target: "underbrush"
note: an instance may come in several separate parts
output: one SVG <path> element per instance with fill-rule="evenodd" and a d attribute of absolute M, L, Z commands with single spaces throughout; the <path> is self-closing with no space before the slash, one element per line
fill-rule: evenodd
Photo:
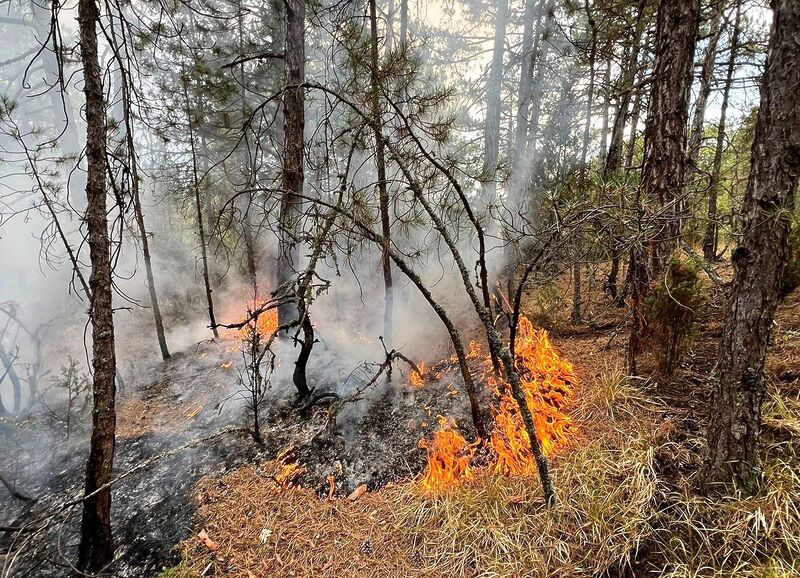
<path fill-rule="evenodd" d="M 481 472 L 471 481 L 435 496 L 425 495 L 415 481 L 389 486 L 351 500 L 326 500 L 303 488 L 285 488 L 277 479 L 274 461 L 259 467 L 246 467 L 220 478 L 206 480 L 198 487 L 199 516 L 218 548 L 212 552 L 203 541 L 192 537 L 182 545 L 183 563 L 168 576 L 178 578 L 206 575 L 227 576 L 369 576 L 558 577 L 612 575 L 659 575 L 677 578 L 744 576 L 764 578 L 797 576 L 800 569 L 800 473 L 787 456 L 793 455 L 792 437 L 771 447 L 765 459 L 765 480 L 759 495 L 706 497 L 693 493 L 686 478 L 667 480 L 659 471 L 658 453 L 671 443 L 660 407 L 639 384 L 614 367 L 607 367 L 594 381 L 581 386 L 573 412 L 577 425 L 572 443 L 552 459 L 552 476 L 558 493 L 555 508 L 545 509 L 537 477 L 505 477 Z M 773 397 L 768 415 L 783 412 L 781 419 L 796 420 L 795 406 Z"/>

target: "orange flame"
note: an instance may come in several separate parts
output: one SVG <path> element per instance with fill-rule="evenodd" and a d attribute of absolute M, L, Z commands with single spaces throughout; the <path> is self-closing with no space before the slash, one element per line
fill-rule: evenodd
<path fill-rule="evenodd" d="M 564 411 L 576 381 L 573 366 L 555 351 L 546 331 L 534 328 L 527 318 L 521 316 L 516 344 L 516 366 L 528 407 L 532 413 L 537 434 L 544 453 L 548 455 L 566 443 L 574 426 L 572 420 Z M 503 475 L 531 475 L 536 473 L 537 467 L 517 404 L 511 394 L 509 384 L 490 376 L 487 381 L 493 389 L 496 402 L 492 410 L 494 417 L 494 427 L 487 446 L 494 458 L 488 471 Z M 461 437 L 461 446 L 454 442 L 444 444 L 454 432 L 447 422 L 440 421 L 440 429 L 435 433 L 433 443 L 421 442 L 428 451 L 428 468 L 420 481 L 420 486 L 427 491 L 447 489 L 457 485 L 463 479 L 469 479 L 474 475 L 469 468 L 469 460 L 460 466 L 465 474 L 459 474 L 450 468 L 451 475 L 443 475 L 440 464 L 449 464 L 463 456 L 463 447 L 468 445 Z M 491 360 L 482 353 L 479 345 L 473 341 L 469 347 L 469 357 L 483 358 L 483 367 L 487 374 L 491 372 Z"/>
<path fill-rule="evenodd" d="M 421 389 L 424 385 L 425 371 L 426 373 L 425 365 L 424 361 L 420 361 L 416 364 L 419 370 L 418 374 L 412 367 L 409 371 L 408 378 L 409 384 L 412 389 Z"/>
<path fill-rule="evenodd" d="M 248 321 L 249 317 L 249 313 L 245 313 L 241 318 L 241 322 L 247 322 L 243 327 L 236 329 L 227 329 L 223 331 L 222 336 L 227 339 L 235 340 L 228 352 L 238 350 L 241 341 L 247 338 L 250 332 L 254 329 L 266 339 L 276 330 L 278 326 L 277 309 L 271 309 L 261 313 L 256 319 Z"/>
<path fill-rule="evenodd" d="M 419 442 L 419 446 L 425 449 L 427 453 L 427 468 L 419 483 L 422 489 L 429 492 L 457 487 L 464 481 L 472 479 L 473 471 L 470 462 L 477 444 L 469 444 L 455 429 L 455 423 L 439 415 L 439 428 L 430 442 L 424 439 Z"/>

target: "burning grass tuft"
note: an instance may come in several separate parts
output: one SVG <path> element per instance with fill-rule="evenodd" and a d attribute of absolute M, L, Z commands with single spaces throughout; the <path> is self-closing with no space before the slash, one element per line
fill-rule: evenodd
<path fill-rule="evenodd" d="M 654 468 L 654 454 L 646 427 L 625 432 L 609 430 L 604 437 L 578 444 L 552 465 L 553 481 L 558 490 L 558 502 L 553 509 L 545 509 L 536 477 L 484 475 L 460 490 L 413 502 L 400 513 L 420 546 L 422 559 L 437 567 L 450 568 L 453 576 L 591 576 L 626 564 L 650 534 L 658 483 Z"/>

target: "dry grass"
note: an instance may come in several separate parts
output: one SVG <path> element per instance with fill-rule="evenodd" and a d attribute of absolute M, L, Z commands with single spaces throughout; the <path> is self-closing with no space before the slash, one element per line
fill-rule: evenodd
<path fill-rule="evenodd" d="M 198 488 L 199 518 L 206 520 L 203 528 L 219 548 L 213 552 L 198 538 L 190 538 L 181 547 L 183 562 L 167 574 L 170 578 L 185 578 L 209 575 L 264 578 L 271 576 L 315 577 L 328 576 L 366 577 L 379 576 L 445 576 L 414 556 L 413 540 L 398 524 L 392 513 L 408 497 L 396 487 L 388 487 L 377 493 L 367 493 L 356 500 L 322 500 L 309 490 L 282 486 L 275 481 L 278 466 L 272 461 L 260 467 L 244 467 L 220 478 L 204 480 Z"/>
<path fill-rule="evenodd" d="M 137 438 L 148 433 L 167 432 L 172 431 L 185 422 L 192 419 L 203 409 L 204 401 L 174 405 L 161 401 L 136 399 L 130 398 L 119 402 L 117 410 L 117 427 L 116 432 L 117 438 Z"/>
<path fill-rule="evenodd" d="M 774 578 L 800 575 L 800 475 L 796 461 L 797 434 L 790 426 L 781 430 L 781 439 L 768 449 L 762 489 L 757 496 L 704 497 L 690 491 L 687 479 L 663 479 L 658 470 L 659 455 L 698 452 L 693 440 L 674 441 L 675 422 L 661 417 L 664 408 L 616 366 L 609 364 L 579 388 L 572 414 L 577 423 L 575 440 L 550 463 L 559 501 L 551 511 L 544 507 L 537 478 L 482 475 L 452 492 L 426 497 L 414 482 L 391 486 L 354 500 L 323 501 L 307 490 L 281 488 L 268 470 L 246 467 L 221 478 L 205 480 L 198 490 L 203 527 L 220 546 L 214 553 L 195 537 L 182 544 L 183 563 L 167 575 L 173 578 L 186 578 L 204 575 L 245 577 L 290 576 L 329 576 L 588 577 L 632 566 L 634 575 L 656 575 L 674 578 L 719 578 L 732 576 Z M 800 415 L 796 402 L 775 391 L 765 407 L 766 420 L 795 425 Z"/>
<path fill-rule="evenodd" d="M 758 494 L 751 497 L 739 495 L 711 498 L 694 495 L 671 493 L 665 497 L 672 505 L 662 513 L 662 526 L 657 543 L 660 556 L 664 561 L 660 575 L 677 578 L 719 578 L 733 576 L 768 578 L 800 576 L 800 474 L 796 465 L 779 459 L 771 459 L 765 464 L 764 483 Z"/>

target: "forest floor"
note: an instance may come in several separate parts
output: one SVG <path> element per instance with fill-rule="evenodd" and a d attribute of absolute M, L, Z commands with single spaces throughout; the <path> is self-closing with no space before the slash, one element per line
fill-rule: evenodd
<path fill-rule="evenodd" d="M 699 491 L 698 474 L 705 448 L 704 425 L 711 410 L 709 382 L 721 334 L 721 287 L 711 287 L 711 298 L 693 342 L 678 369 L 670 377 L 658 376 L 652 354 L 642 355 L 640 379 L 624 375 L 625 309 L 616 309 L 599 290 L 600 283 L 590 283 L 582 325 L 569 323 L 568 280 L 563 280 L 555 290 L 528 295 L 527 315 L 548 329 L 556 349 L 574 365 L 579 382 L 568 408 L 574 423 L 569 443 L 550 456 L 558 503 L 552 509 L 545 509 L 537 477 L 501 476 L 482 471 L 457 488 L 431 495 L 412 476 L 351 498 L 320 496 L 319 488 L 288 484 L 280 478 L 286 463 L 267 461 L 201 480 L 196 487 L 196 535 L 180 544 L 181 564 L 162 573 L 163 578 L 211 576 L 263 577 L 272 576 L 636 576 L 715 577 L 731 576 L 776 577 L 800 576 L 800 472 L 797 467 L 800 432 L 800 291 L 784 300 L 776 317 L 767 364 L 769 394 L 764 409 L 764 482 L 757 496 L 705 495 Z M 731 273 L 722 266 L 719 272 L 726 279 Z"/>

